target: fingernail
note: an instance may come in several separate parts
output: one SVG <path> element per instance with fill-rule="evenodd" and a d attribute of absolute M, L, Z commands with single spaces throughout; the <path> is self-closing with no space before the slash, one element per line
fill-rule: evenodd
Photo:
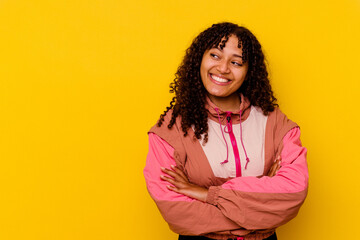
<path fill-rule="evenodd" d="M 165 168 L 163 167 L 159 167 L 162 169 L 160 170 L 165 170 Z"/>
<path fill-rule="evenodd" d="M 175 166 L 173 165 L 171 165 L 171 168 L 175 168 Z"/>

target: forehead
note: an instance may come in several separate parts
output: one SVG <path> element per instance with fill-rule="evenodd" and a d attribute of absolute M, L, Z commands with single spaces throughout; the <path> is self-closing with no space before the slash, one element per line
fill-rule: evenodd
<path fill-rule="evenodd" d="M 241 39 L 240 39 L 236 36 L 232 34 L 227 37 L 226 36 L 222 37 L 220 41 L 217 44 L 216 41 L 212 47 L 213 48 L 217 48 L 221 50 L 224 48 L 228 47 L 228 46 L 234 49 L 234 50 L 237 48 L 241 50 L 242 48 L 242 43 Z"/>
<path fill-rule="evenodd" d="M 229 51 L 233 52 L 242 53 L 242 46 L 241 41 L 238 37 L 234 35 L 230 35 L 228 38 L 224 37 L 221 40 L 216 46 L 216 44 L 212 47 L 223 51 Z"/>

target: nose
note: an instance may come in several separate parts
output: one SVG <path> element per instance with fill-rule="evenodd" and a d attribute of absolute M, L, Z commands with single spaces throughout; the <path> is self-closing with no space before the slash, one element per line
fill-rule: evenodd
<path fill-rule="evenodd" d="M 228 62 L 225 60 L 223 60 L 219 62 L 217 68 L 220 73 L 229 73 L 230 69 L 229 70 Z"/>

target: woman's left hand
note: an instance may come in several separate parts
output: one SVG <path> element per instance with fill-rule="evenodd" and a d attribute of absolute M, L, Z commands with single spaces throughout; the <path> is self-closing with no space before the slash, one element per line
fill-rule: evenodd
<path fill-rule="evenodd" d="M 160 176 L 161 179 L 168 182 L 172 184 L 173 186 L 168 185 L 167 188 L 172 191 L 182 194 L 195 199 L 205 202 L 207 197 L 208 191 L 207 189 L 196 185 L 189 182 L 186 176 L 180 169 L 175 166 L 171 165 L 171 169 L 163 168 L 161 168 L 161 171 L 170 176 L 172 177 L 170 177 L 163 175 Z"/>

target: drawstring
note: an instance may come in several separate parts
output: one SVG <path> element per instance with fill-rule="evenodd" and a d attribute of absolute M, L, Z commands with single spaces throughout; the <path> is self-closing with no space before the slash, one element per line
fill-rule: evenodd
<path fill-rule="evenodd" d="M 228 145 L 224 135 L 223 130 L 221 124 L 220 116 L 218 110 L 218 108 L 215 108 L 215 110 L 217 113 L 219 123 L 222 135 L 226 145 L 226 150 L 227 154 L 226 159 L 222 162 L 220 163 L 223 164 L 224 164 L 228 162 Z"/>
<path fill-rule="evenodd" d="M 242 131 L 242 121 L 241 119 L 242 113 L 241 109 L 239 114 L 240 120 L 240 138 L 241 144 L 245 154 L 246 158 L 245 170 L 246 168 L 247 170 L 247 166 L 250 160 L 249 159 L 243 142 Z M 221 121 L 219 113 L 218 108 L 214 108 L 217 113 L 219 123 L 221 131 L 224 141 L 226 145 L 226 159 L 220 164 L 224 164 L 228 162 L 228 145 L 224 135 L 221 123 Z M 224 127 L 230 128 L 227 125 Z M 229 132 L 229 129 L 228 130 Z"/>
<path fill-rule="evenodd" d="M 246 157 L 246 162 L 245 169 L 247 169 L 247 166 L 250 160 L 249 160 L 246 150 L 244 146 L 242 135 L 242 128 L 241 121 L 242 123 L 241 118 L 242 111 L 240 109 L 240 115 L 239 113 L 240 119 L 240 140 Z"/>

